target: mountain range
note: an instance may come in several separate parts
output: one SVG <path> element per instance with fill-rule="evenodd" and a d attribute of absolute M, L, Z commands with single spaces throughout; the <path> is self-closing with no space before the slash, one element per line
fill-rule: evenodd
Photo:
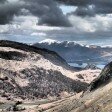
<path fill-rule="evenodd" d="M 104 47 L 93 45 L 88 45 L 90 46 L 84 45 L 82 45 L 77 43 L 73 41 L 74 42 L 70 41 L 58 41 L 49 39 L 45 39 L 47 40 L 44 40 L 38 43 L 35 43 L 34 46 L 41 48 L 45 48 L 56 52 L 62 57 L 69 63 L 79 63 L 77 64 L 86 63 L 98 63 L 100 62 L 106 64 L 112 60 L 112 48 L 107 46 L 108 47 Z"/>

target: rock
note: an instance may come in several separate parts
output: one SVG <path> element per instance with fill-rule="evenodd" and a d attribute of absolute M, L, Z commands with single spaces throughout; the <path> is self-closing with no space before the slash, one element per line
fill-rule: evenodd
<path fill-rule="evenodd" d="M 104 85 L 111 81 L 112 77 L 112 62 L 111 62 L 105 66 L 101 73 L 96 79 L 92 81 L 89 88 L 90 90 L 91 91 L 95 89 L 96 89 L 102 85 Z"/>
<path fill-rule="evenodd" d="M 101 69 L 99 68 L 93 64 L 89 64 L 84 68 L 87 69 L 93 69 L 91 70 Z"/>
<path fill-rule="evenodd" d="M 12 106 L 6 109 L 8 111 L 13 111 L 11 112 L 16 111 L 20 111 L 20 112 L 25 110 L 25 108 L 21 106 L 19 106 L 15 104 L 15 105 Z"/>
<path fill-rule="evenodd" d="M 80 79 L 84 79 L 84 77 L 80 74 L 79 74 L 76 76 Z"/>
<path fill-rule="evenodd" d="M 18 105 L 22 104 L 22 101 L 18 101 L 17 100 L 16 105 Z"/>

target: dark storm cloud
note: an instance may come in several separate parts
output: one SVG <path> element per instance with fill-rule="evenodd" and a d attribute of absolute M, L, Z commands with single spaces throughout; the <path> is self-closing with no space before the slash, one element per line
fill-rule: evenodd
<path fill-rule="evenodd" d="M 58 4 L 52 0 L 23 0 L 28 4 L 24 7 L 27 9 L 34 15 L 39 17 L 39 23 L 37 24 L 41 25 L 46 24 L 44 25 L 55 26 L 71 26 L 66 16 L 62 14 L 64 13 L 60 10 L 62 9 L 59 9 Z"/>
<path fill-rule="evenodd" d="M 95 10 L 94 12 L 93 8 L 81 6 L 78 6 L 75 11 L 72 12 L 67 14 L 68 15 L 75 15 L 83 17 L 88 16 L 94 16 L 95 14 Z"/>
<path fill-rule="evenodd" d="M 95 16 L 97 14 L 111 14 L 112 12 L 112 8 L 110 7 L 108 7 L 100 5 L 94 5 L 94 6 L 90 8 L 90 6 L 78 6 L 76 10 L 70 14 L 75 14 L 75 15 L 84 17 L 85 16 Z"/>
<path fill-rule="evenodd" d="M 19 4 L 12 3 L 4 2 L 5 3 L 0 2 L 0 24 L 4 24 L 8 23 L 12 20 L 14 15 L 17 15 L 19 10 L 20 10 L 21 5 Z"/>
<path fill-rule="evenodd" d="M 66 17 L 58 6 L 58 5 L 55 1 L 51 0 L 21 0 L 13 2 L 9 2 L 12 0 L 6 1 L 8 2 L 4 2 L 2 1 L 4 0 L 0 1 L 0 24 L 4 24 L 8 23 L 13 19 L 14 15 L 16 15 L 21 14 L 21 13 L 20 14 L 21 9 L 26 9 L 32 14 L 35 16 L 39 17 L 39 21 L 38 24 L 41 25 L 58 26 L 71 26 L 71 25 L 68 20 L 67 17 Z M 23 14 L 25 13 L 22 13 L 22 15 Z"/>
<path fill-rule="evenodd" d="M 95 5 L 99 5 L 106 6 L 111 6 L 112 4 L 112 0 L 54 0 L 56 1 L 60 1 L 58 2 L 62 3 L 69 5 L 80 6 Z"/>
<path fill-rule="evenodd" d="M 112 13 L 112 0 L 56 0 L 59 1 L 61 3 L 67 4 L 68 5 L 72 5 L 77 7 L 76 11 L 75 11 L 70 14 L 74 14 L 80 16 L 94 16 L 96 14 L 108 14 Z M 91 6 L 94 6 L 92 8 L 88 8 Z"/>
<path fill-rule="evenodd" d="M 0 0 L 0 3 L 4 3 L 8 0 Z"/>
<path fill-rule="evenodd" d="M 91 4 L 91 1 L 93 0 L 55 0 L 58 1 L 61 3 L 63 3 L 69 5 L 82 6 L 86 6 L 87 4 Z"/>

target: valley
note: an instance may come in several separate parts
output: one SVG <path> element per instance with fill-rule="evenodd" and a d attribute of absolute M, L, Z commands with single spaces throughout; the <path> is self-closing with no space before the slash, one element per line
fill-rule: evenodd
<path fill-rule="evenodd" d="M 37 109 L 36 110 L 44 108 L 54 107 L 55 103 L 57 105 L 61 103 L 62 102 L 68 102 L 69 99 L 74 99 L 78 94 L 78 99 L 81 94 L 82 91 L 85 91 L 88 86 L 94 79 L 98 77 L 101 71 L 100 69 L 82 69 L 82 70 L 76 67 L 73 67 L 67 64 L 67 62 L 56 53 L 52 51 L 45 49 L 35 47 L 20 43 L 16 42 L 8 41 L 0 41 L 0 100 L 1 104 L 0 108 L 4 111 L 4 107 L 8 112 L 8 110 L 6 109 L 13 110 L 12 108 L 16 108 L 17 107 L 12 107 L 16 104 L 14 103 L 19 101 L 23 102 L 19 104 L 20 108 L 25 107 L 26 110 L 29 109 L 28 107 L 32 107 L 31 108 L 36 107 Z"/>
<path fill-rule="evenodd" d="M 112 0 L 0 0 L 0 112 L 112 112 Z"/>
<path fill-rule="evenodd" d="M 104 67 L 103 71 L 97 67 L 92 65 L 88 66 L 87 64 L 85 68 L 71 66 L 62 58 L 55 52 L 46 49 L 34 47 L 29 45 L 11 41 L 0 41 L 0 112 L 12 112 L 16 111 L 27 112 L 83 112 L 93 112 L 97 111 L 104 112 L 108 109 L 108 112 L 112 109 L 107 107 L 111 106 L 111 92 L 112 87 L 111 76 L 112 71 L 111 70 L 111 63 Z M 103 106 L 103 111 L 102 109 Z"/>

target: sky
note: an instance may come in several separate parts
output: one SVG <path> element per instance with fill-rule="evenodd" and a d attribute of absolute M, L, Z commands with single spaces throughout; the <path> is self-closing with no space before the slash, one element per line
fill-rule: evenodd
<path fill-rule="evenodd" d="M 45 39 L 53 39 L 61 41 L 66 41 L 64 40 L 72 41 L 76 41 L 77 43 L 86 44 L 92 44 L 104 46 L 105 45 L 112 45 L 112 0 L 0 0 L 0 39 L 3 40 L 3 39 L 16 41 L 28 43 L 35 43 L 41 41 Z"/>

